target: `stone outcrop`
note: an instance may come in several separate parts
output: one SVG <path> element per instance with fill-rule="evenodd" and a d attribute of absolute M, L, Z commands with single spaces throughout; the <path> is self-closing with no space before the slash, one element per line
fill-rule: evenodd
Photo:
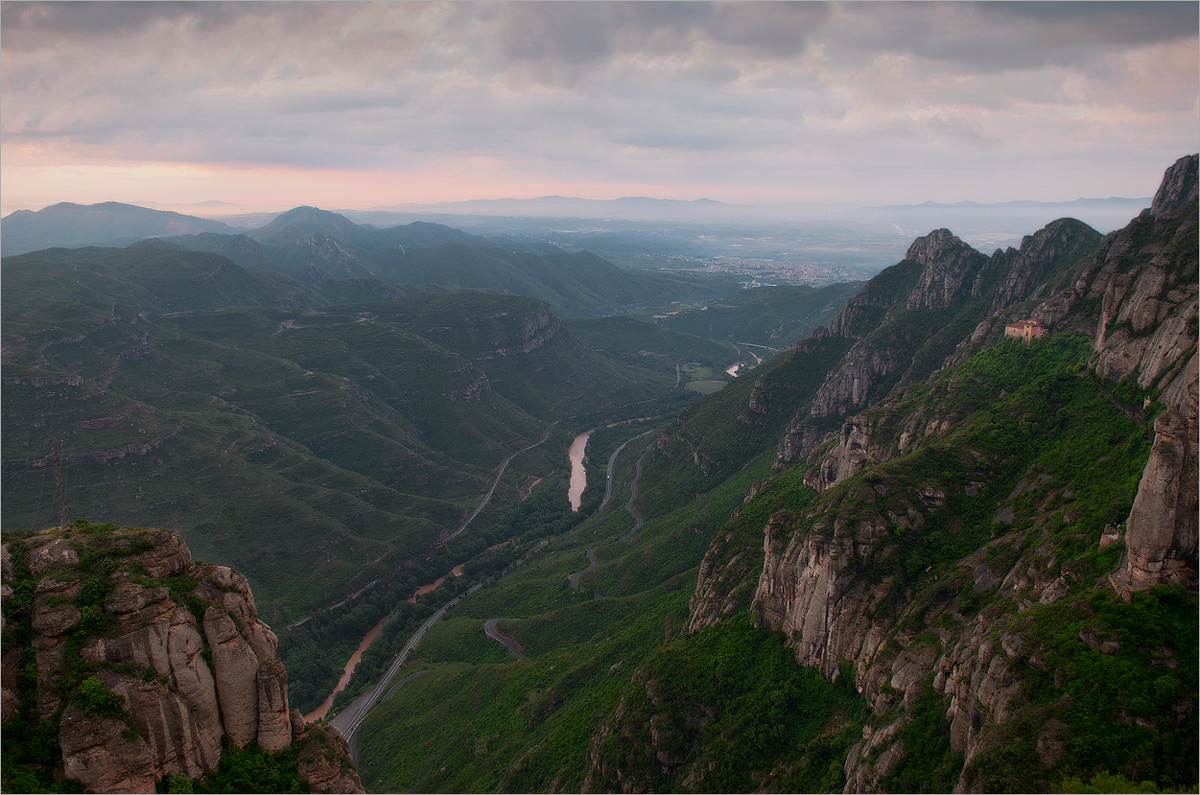
<path fill-rule="evenodd" d="M 1128 526 L 1139 528 L 1126 537 L 1127 552 L 1111 582 L 1124 594 L 1163 582 L 1196 582 L 1196 473 L 1200 456 L 1200 393 L 1196 327 L 1198 311 L 1197 195 L 1199 155 L 1183 157 L 1168 169 L 1150 207 L 1123 229 L 1112 233 L 1072 287 L 1043 301 L 1037 312 L 1082 326 L 1089 333 L 1094 353 L 1092 367 L 1099 374 L 1115 381 L 1133 377 L 1141 388 L 1158 390 L 1159 400 L 1173 410 L 1156 421 L 1154 447 L 1144 473 Z"/>
<path fill-rule="evenodd" d="M 997 251 L 989 264 L 981 273 L 973 287 L 972 295 L 984 293 L 986 279 L 993 276 L 999 280 L 991 306 L 992 313 L 1001 312 L 1016 304 L 1029 298 L 1036 298 L 1039 293 L 1049 288 L 1045 281 L 1047 275 L 1055 265 L 1069 263 L 1091 254 L 1100 243 L 1101 235 L 1090 227 L 1074 219 L 1060 219 L 1050 223 L 1034 234 L 1023 238 L 1018 250 L 1010 248 L 1003 252 Z"/>
<path fill-rule="evenodd" d="M 914 289 L 909 293 L 906 304 L 907 309 L 944 309 L 952 306 L 959 301 L 964 294 L 969 294 L 979 272 L 987 262 L 986 257 L 943 228 L 917 239 L 909 248 L 905 258 L 922 266 L 920 277 Z"/>
<path fill-rule="evenodd" d="M 5 724 L 22 713 L 27 721 L 59 720 L 62 775 L 78 780 L 90 792 L 155 792 L 155 783 L 177 772 L 196 779 L 219 766 L 224 736 L 240 748 L 254 742 L 273 754 L 288 748 L 301 733 L 325 749 L 306 763 L 314 792 L 330 786 L 341 792 L 362 792 L 348 759 L 346 745 L 336 730 L 307 727 L 288 707 L 286 670 L 275 654 L 278 640 L 258 616 L 247 578 L 230 568 L 193 562 L 183 538 L 166 530 L 125 529 L 84 524 L 53 530 L 4 544 L 4 626 L 26 621 L 33 638 L 28 646 L 11 650 L 4 658 L 3 699 Z M 68 681 L 93 677 L 120 707 L 100 710 L 62 687 L 61 680 L 79 664 L 83 660 L 86 674 L 73 673 Z M 36 688 L 24 687 L 14 673 L 31 660 L 36 671 Z M 13 602 L 19 593 L 33 594 L 28 605 Z"/>
<path fill-rule="evenodd" d="M 850 662 L 857 686 L 874 714 L 846 762 L 847 792 L 875 790 L 906 752 L 898 738 L 915 698 L 931 690 L 944 701 L 952 750 L 965 759 L 958 790 L 974 788 L 972 763 L 1027 701 L 1023 676 L 1031 668 L 1059 677 L 1020 622 L 999 608 L 970 612 L 960 607 L 977 593 L 1024 609 L 1052 604 L 1079 592 L 1083 579 L 1046 539 L 1023 549 L 1003 532 L 1014 520 L 1010 508 L 996 513 L 993 539 L 953 564 L 956 575 L 942 592 L 923 591 L 885 562 L 896 552 L 897 531 L 919 531 L 949 503 L 948 487 L 935 479 L 914 485 L 889 482 L 885 467 L 873 470 L 872 479 L 829 490 L 862 470 L 910 452 L 927 439 L 952 431 L 957 417 L 930 395 L 923 407 L 903 406 L 904 386 L 877 403 L 870 390 L 891 367 L 904 367 L 894 340 L 876 340 L 868 327 L 892 310 L 866 290 L 813 339 L 854 334 L 854 348 L 830 374 L 810 409 L 801 409 L 780 442 L 776 469 L 807 459 L 807 483 L 823 493 L 803 516 L 775 513 L 762 530 L 762 561 L 750 607 L 756 622 L 786 635 L 799 663 L 836 678 Z M 1002 336 L 1007 311 L 1039 318 L 1061 332 L 1084 332 L 1090 339 L 1092 371 L 1110 380 L 1133 379 L 1166 406 L 1153 421 L 1153 444 L 1122 537 L 1112 525 L 1098 542 L 1101 548 L 1124 540 L 1122 559 L 1107 581 L 1123 596 L 1166 582 L 1197 588 L 1198 485 L 1197 246 L 1197 155 L 1169 168 L 1152 206 L 1125 228 L 1104 237 L 1068 218 L 1024 239 L 1020 251 L 997 252 L 986 264 L 961 251 L 943 229 L 915 243 L 907 259 L 922 270 L 893 280 L 912 287 L 901 299 L 906 310 L 945 307 L 966 296 L 984 296 L 991 312 L 946 361 L 959 361 Z M 691 633 L 745 607 L 738 595 L 751 551 L 730 535 L 718 536 L 701 566 L 686 628 Z M 1050 717 L 1033 723 L 1039 760 L 1048 765 L 1064 753 L 1066 724 Z M 1112 638 L 1086 636 L 1081 639 L 1100 654 L 1113 654 L 1120 646 Z M 810 417 L 842 417 L 838 430 L 826 434 Z M 955 486 L 970 496 L 985 486 L 985 465 L 976 480 Z M 1022 478 L 1009 501 L 1034 488 Z M 941 516 L 942 527 L 956 533 L 955 517 Z M 1051 499 L 1070 500 L 1069 489 Z"/>
<path fill-rule="evenodd" d="M 90 792 L 108 792 L 155 793 L 155 769 L 152 751 L 142 738 L 130 739 L 123 735 L 126 724 L 120 719 L 86 715 L 82 709 L 72 706 L 65 710 L 60 723 L 59 742 L 62 749 L 64 776 L 82 782 Z"/>
<path fill-rule="evenodd" d="M 849 418 L 883 396 L 892 385 L 922 381 L 930 372 L 970 354 L 970 350 L 954 352 L 951 340 L 938 340 L 947 322 L 961 315 L 965 319 L 981 315 L 986 305 L 993 314 L 1048 291 L 1046 275 L 1088 256 L 1100 244 L 1100 234 L 1074 219 L 1061 219 L 1024 238 L 1020 249 L 997 250 L 989 259 L 943 228 L 914 241 L 903 260 L 874 279 L 859 295 L 851 299 L 837 318 L 815 332 L 810 340 L 799 344 L 792 355 L 812 355 L 821 342 L 841 338 L 854 343 L 828 374 L 809 405 L 798 412 L 778 445 L 776 468 L 781 469 L 814 453 L 829 427 L 817 432 L 812 418 Z M 977 342 L 1005 325 L 992 317 L 981 322 L 972 340 Z M 905 313 L 937 313 L 937 323 L 907 323 Z M 748 416 L 765 411 L 752 400 Z M 973 308 L 963 308 L 966 300 L 978 297 Z M 853 430 L 843 427 L 843 436 Z M 759 405 L 764 402 L 756 390 Z"/>
<path fill-rule="evenodd" d="M 1183 156 L 1167 170 L 1152 202 L 1150 210 L 1152 215 L 1157 216 L 1169 215 L 1184 211 L 1197 202 L 1200 191 L 1200 181 L 1197 167 L 1198 155 Z"/>
<path fill-rule="evenodd" d="M 282 663 L 272 657 L 261 662 L 256 673 L 257 697 L 257 724 L 256 739 L 262 748 L 272 753 L 276 753 L 288 747 L 292 740 L 292 731 L 287 696 L 287 680 L 286 671 Z"/>
<path fill-rule="evenodd" d="M 237 746 L 243 747 L 256 738 L 258 725 L 257 674 L 259 660 L 247 642 L 241 637 L 233 620 L 228 613 L 210 607 L 205 611 L 203 624 L 204 634 L 211 649 L 216 691 L 221 711 L 224 731 Z"/>
<path fill-rule="evenodd" d="M 495 352 L 502 356 L 511 356 L 527 354 L 544 346 L 564 329 L 561 319 L 556 316 L 548 305 L 543 305 L 526 314 L 515 334 L 494 340 L 497 347 Z"/>
<path fill-rule="evenodd" d="M 1155 439 L 1127 524 L 1124 555 L 1118 569 L 1109 579 L 1120 592 L 1144 590 L 1163 582 L 1189 583 L 1196 581 L 1198 488 L 1196 457 L 1192 452 L 1187 420 L 1174 409 L 1169 409 L 1157 416 L 1154 427 Z"/>
<path fill-rule="evenodd" d="M 349 745 L 337 728 L 324 724 L 306 724 L 298 710 L 291 710 L 290 717 L 292 736 L 300 743 L 301 749 L 298 762 L 298 774 L 308 782 L 312 791 L 335 793 L 359 793 L 364 792 L 359 776 L 350 762 Z"/>

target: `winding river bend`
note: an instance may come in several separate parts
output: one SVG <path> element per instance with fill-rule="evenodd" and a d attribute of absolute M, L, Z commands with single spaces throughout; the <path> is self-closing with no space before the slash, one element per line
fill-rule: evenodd
<path fill-rule="evenodd" d="M 582 494 L 586 486 L 586 471 L 584 465 L 586 445 L 590 436 L 594 431 L 593 429 L 580 434 L 574 439 L 568 450 L 568 455 L 571 465 L 568 497 L 572 512 L 579 512 Z"/>

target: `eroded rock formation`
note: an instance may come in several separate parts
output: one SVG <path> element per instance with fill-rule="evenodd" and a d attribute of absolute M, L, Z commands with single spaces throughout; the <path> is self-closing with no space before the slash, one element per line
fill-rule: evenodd
<path fill-rule="evenodd" d="M 964 610 L 977 593 L 1010 601 L 1020 611 L 1057 602 L 1079 591 L 1083 576 L 1046 540 L 1021 550 L 997 528 L 994 539 L 955 563 L 959 576 L 944 593 L 921 590 L 875 563 L 894 555 L 897 531 L 918 531 L 948 503 L 944 483 L 906 483 L 884 477 L 845 486 L 802 517 L 781 510 L 763 527 L 762 561 L 750 607 L 756 621 L 787 636 L 799 663 L 835 678 L 847 662 L 875 715 L 846 760 L 847 792 L 875 791 L 906 753 L 899 739 L 915 699 L 931 691 L 943 702 L 952 751 L 964 759 L 957 792 L 977 788 L 973 759 L 1000 743 L 1001 728 L 1027 702 L 1025 669 L 1060 678 L 1025 625 L 999 610 Z M 997 252 L 986 266 L 959 251 L 943 229 L 915 243 L 907 258 L 924 269 L 914 277 L 898 265 L 895 279 L 913 286 L 904 307 L 934 309 L 992 282 L 991 312 L 946 361 L 961 361 L 1001 335 L 1007 311 L 1040 318 L 1060 330 L 1087 333 L 1093 372 L 1111 381 L 1132 380 L 1164 404 L 1152 426 L 1153 443 L 1124 532 L 1110 525 L 1097 543 L 1101 549 L 1123 539 L 1124 554 L 1108 581 L 1123 597 L 1165 582 L 1197 586 L 1197 225 L 1197 155 L 1169 168 L 1151 209 L 1102 240 L 1077 222 L 1064 220 L 1025 240 L 1020 251 Z M 954 415 L 930 395 L 923 407 L 902 406 L 902 388 L 865 410 L 874 383 L 893 366 L 894 340 L 879 344 L 862 328 L 870 295 L 866 292 L 813 338 L 854 334 L 854 349 L 828 377 L 810 410 L 799 413 L 780 443 L 777 470 L 807 459 L 807 483 L 824 493 L 864 469 L 896 458 L 953 428 Z M 739 592 L 751 550 L 730 535 L 718 537 L 705 557 L 691 604 L 688 631 L 697 631 L 748 605 Z M 1052 765 L 1066 748 L 1066 723 L 1043 716 L 1032 723 L 1040 764 Z M 1079 640 L 1103 656 L 1118 652 L 1116 640 L 1083 634 Z M 1050 264 L 1074 263 L 1078 277 L 1066 284 L 1052 282 Z M 844 415 L 839 430 L 828 433 L 809 417 Z M 960 489 L 969 496 L 985 486 L 983 470 Z M 1000 528 L 1013 522 L 1011 510 L 1002 508 L 992 521 Z M 1035 487 L 1023 478 L 1008 498 L 1010 502 Z M 955 517 L 941 514 L 944 529 L 956 533 Z M 1176 664 L 1169 651 L 1159 649 L 1165 668 Z"/>
<path fill-rule="evenodd" d="M 241 748 L 254 742 L 272 754 L 288 748 L 298 734 L 316 736 L 330 752 L 308 762 L 310 787 L 345 792 L 362 791 L 340 738 L 335 729 L 307 727 L 288 707 L 286 670 L 275 657 L 277 639 L 259 618 L 246 577 L 226 567 L 194 562 L 181 536 L 165 530 L 127 529 L 81 523 L 4 544 L 4 617 L 6 630 L 29 632 L 30 644 L 12 649 L 4 658 L 3 703 L 5 724 L 23 714 L 25 720 L 57 721 L 62 775 L 95 792 L 155 792 L 155 783 L 177 772 L 196 779 L 219 766 L 224 736 Z M 34 688 L 11 674 L 30 662 L 37 674 Z M 89 698 L 80 680 L 92 688 Z"/>

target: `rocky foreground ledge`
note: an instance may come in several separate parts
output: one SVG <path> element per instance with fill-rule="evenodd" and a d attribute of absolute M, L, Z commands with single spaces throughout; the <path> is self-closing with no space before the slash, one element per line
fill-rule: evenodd
<path fill-rule="evenodd" d="M 4 790 L 14 792 L 14 783 L 72 779 L 93 792 L 156 792 L 156 784 L 185 777 L 201 783 L 220 766 L 223 749 L 257 747 L 296 765 L 296 775 L 314 792 L 364 792 L 341 733 L 331 726 L 306 724 L 298 710 L 288 709 L 286 670 L 276 657 L 277 637 L 257 616 L 254 597 L 244 576 L 227 567 L 195 562 L 183 539 L 172 531 L 79 523 L 34 534 L 6 533 L 2 549 L 3 597 L 2 721 L 5 743 L 29 741 L 16 756 L 5 753 Z"/>

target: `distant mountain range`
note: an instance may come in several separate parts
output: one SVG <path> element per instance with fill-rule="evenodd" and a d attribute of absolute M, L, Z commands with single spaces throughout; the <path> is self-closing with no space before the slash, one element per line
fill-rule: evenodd
<path fill-rule="evenodd" d="M 87 205 L 64 202 L 49 206 L 38 211 L 18 210 L 3 218 L 0 228 L 0 253 L 5 256 L 54 247 L 78 247 L 88 245 L 123 246 L 145 238 L 206 232 L 228 234 L 242 231 L 223 222 L 174 212 L 157 210 L 116 202 Z"/>
<path fill-rule="evenodd" d="M 459 225 L 457 220 L 474 219 L 487 226 L 495 223 L 484 219 L 587 219 L 599 222 L 622 222 L 637 228 L 666 224 L 728 224 L 751 225 L 848 221 L 883 227 L 898 226 L 906 237 L 950 224 L 960 236 L 978 245 L 987 233 L 1017 239 L 1057 218 L 1074 217 L 1103 232 L 1121 227 L 1150 202 L 1149 197 L 1082 198 L 1064 202 L 1014 201 L 995 203 L 961 202 L 879 206 L 840 204 L 737 205 L 707 199 L 683 200 L 631 197 L 607 200 L 554 196 L 525 199 L 487 199 L 422 204 L 406 203 L 371 209 L 338 211 L 345 222 L 390 227 L 418 220 L 433 220 Z M 208 232 L 227 234 L 256 230 L 260 234 L 276 233 L 302 216 L 322 211 L 301 206 L 282 214 L 256 213 L 223 216 L 221 220 L 115 202 L 87 205 L 64 202 L 37 211 L 19 210 L 3 218 L 0 251 L 6 256 L 54 246 L 125 245 L 142 239 Z M 204 203 L 216 207 L 223 203 Z"/>
<path fill-rule="evenodd" d="M 60 247 L 125 246 L 137 240 L 142 247 L 212 253 L 270 280 L 287 279 L 294 293 L 313 288 L 327 296 L 331 289 L 341 290 L 350 302 L 394 297 L 403 292 L 396 285 L 430 285 L 462 290 L 482 290 L 535 297 L 549 302 L 560 312 L 570 315 L 604 315 L 625 306 L 662 304 L 674 300 L 714 296 L 737 285 L 728 279 L 632 273 L 587 252 L 568 253 L 551 246 L 504 248 L 493 241 L 447 226 L 420 221 L 383 228 L 358 224 L 339 214 L 309 206 L 297 207 L 254 229 L 235 228 L 220 222 L 111 202 L 92 206 L 58 204 L 35 213 L 20 211 L 3 220 L 5 257 Z"/>

